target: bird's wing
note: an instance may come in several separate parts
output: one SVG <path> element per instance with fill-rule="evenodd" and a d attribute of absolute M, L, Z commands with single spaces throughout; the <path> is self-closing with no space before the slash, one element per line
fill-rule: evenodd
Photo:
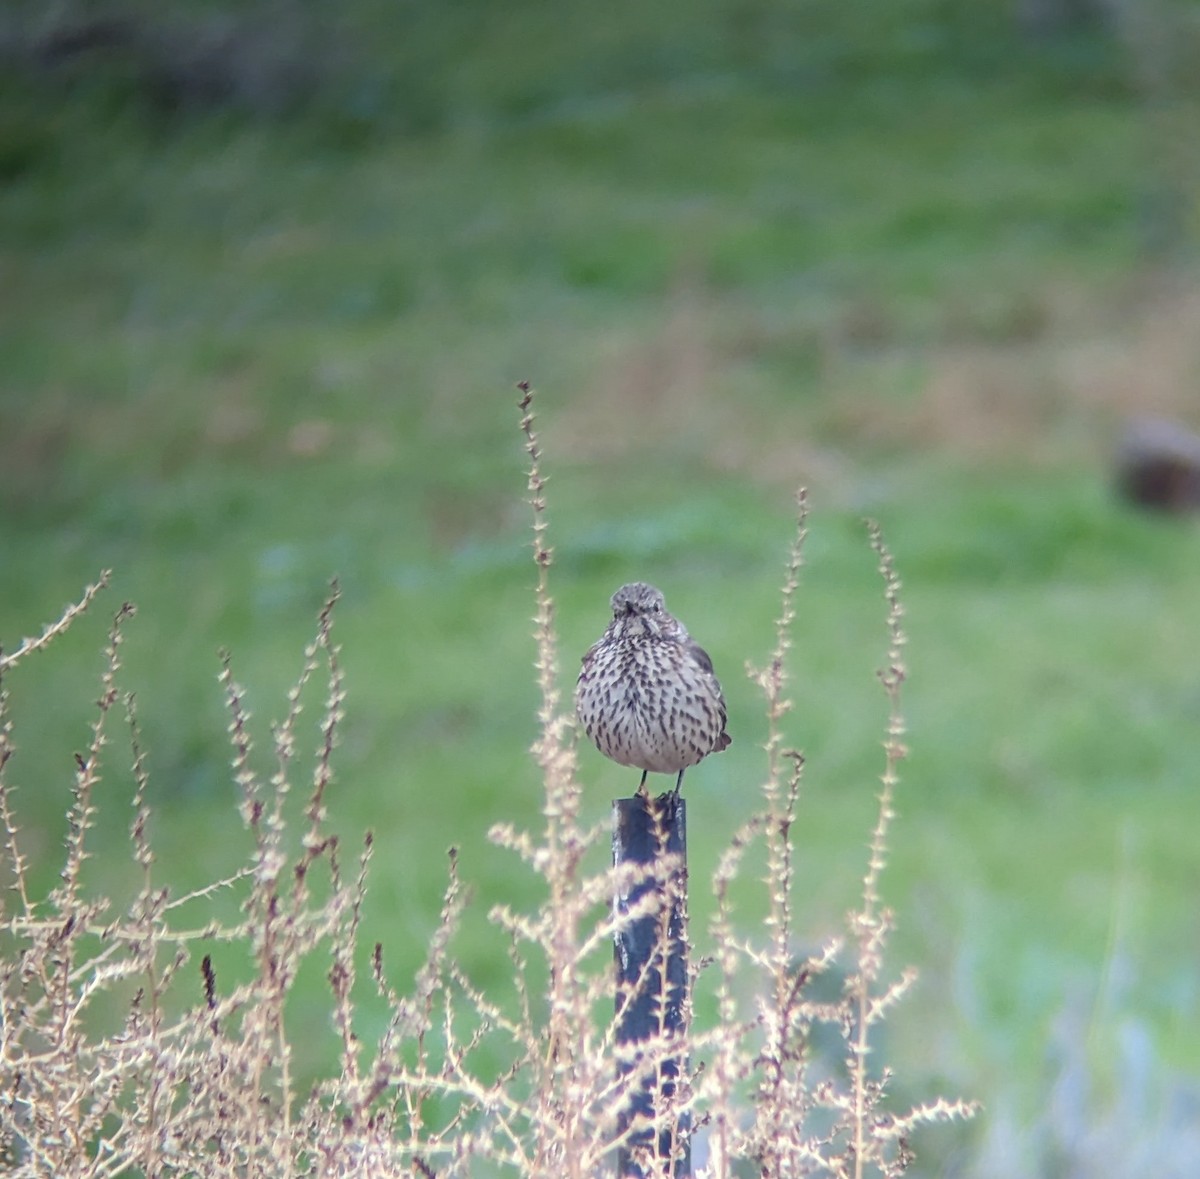
<path fill-rule="evenodd" d="M 703 648 L 693 641 L 689 641 L 687 645 L 688 652 L 704 672 L 713 677 L 715 683 L 715 676 L 713 664 L 710 656 Z"/>
<path fill-rule="evenodd" d="M 721 724 L 721 730 L 716 749 L 724 749 L 732 742 L 726 731 L 727 717 L 727 707 L 721 686 L 716 676 L 711 658 L 708 653 L 693 640 L 687 642 L 687 651 L 709 683 L 717 706 Z"/>

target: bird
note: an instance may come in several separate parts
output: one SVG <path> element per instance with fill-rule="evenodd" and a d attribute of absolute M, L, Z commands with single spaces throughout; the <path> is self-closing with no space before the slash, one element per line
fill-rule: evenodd
<path fill-rule="evenodd" d="M 691 639 L 685 625 L 667 611 L 663 593 L 643 581 L 623 585 L 611 597 L 612 619 L 600 639 L 584 654 L 575 694 L 576 713 L 586 733 L 602 754 L 622 765 L 643 770 L 637 793 L 645 796 L 647 773 L 677 773 L 673 797 L 679 798 L 684 771 L 710 754 L 729 747 L 726 703 L 709 654 Z"/>

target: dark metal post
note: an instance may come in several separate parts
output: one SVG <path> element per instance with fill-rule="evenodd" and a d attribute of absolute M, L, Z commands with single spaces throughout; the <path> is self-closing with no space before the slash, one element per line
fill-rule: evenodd
<path fill-rule="evenodd" d="M 626 1047 L 664 1036 L 679 1037 L 679 1052 L 665 1055 L 641 1080 L 633 1081 L 617 1129 L 623 1135 L 639 1116 L 649 1120 L 687 1095 L 678 1088 L 687 1071 L 688 964 L 687 927 L 686 807 L 683 799 L 669 792 L 652 801 L 643 795 L 613 800 L 613 866 L 632 864 L 654 866 L 667 856 L 678 856 L 678 863 L 669 874 L 655 869 L 634 884 L 618 884 L 614 898 L 614 914 L 620 918 L 652 891 L 663 897 L 661 906 L 617 930 L 614 948 L 616 981 L 617 1043 Z M 635 1131 L 617 1154 L 619 1179 L 645 1179 L 645 1159 L 674 1160 L 664 1171 L 675 1179 L 691 1179 L 691 1114 L 684 1110 L 662 1126 L 656 1137 L 651 1125 Z M 636 1052 L 618 1067 L 623 1077 L 640 1069 Z"/>

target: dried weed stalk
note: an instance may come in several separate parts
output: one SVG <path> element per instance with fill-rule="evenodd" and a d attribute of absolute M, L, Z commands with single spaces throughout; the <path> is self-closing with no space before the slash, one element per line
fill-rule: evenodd
<path fill-rule="evenodd" d="M 618 1043 L 617 1024 L 631 993 L 612 998 L 611 943 L 621 924 L 665 913 L 681 875 L 677 857 L 639 868 L 593 866 L 608 831 L 582 821 L 573 714 L 560 695 L 544 476 L 527 386 L 521 401 L 533 520 L 540 733 L 532 749 L 543 783 L 542 823 L 534 832 L 500 824 L 490 834 L 543 880 L 543 901 L 530 913 L 497 902 L 489 917 L 507 935 L 514 983 L 508 994 L 485 995 L 457 965 L 452 946 L 465 900 L 453 851 L 443 909 L 423 965 L 405 994 L 387 980 L 381 943 L 367 951 L 360 921 L 373 842 L 368 835 L 348 875 L 325 811 L 346 695 L 331 622 L 338 593 L 334 585 L 272 741 L 273 771 L 260 774 L 245 694 L 226 655 L 220 677 L 228 709 L 233 773 L 250 850 L 242 870 L 178 897 L 158 873 L 153 849 L 147 775 L 133 698 L 119 690 L 121 636 L 134 611 L 125 605 L 114 616 L 89 748 L 77 758 L 61 883 L 36 897 L 15 809 L 6 677 L 0 679 L 0 811 L 9 884 L 0 931 L 0 1161 L 16 1176 L 472 1176 L 498 1174 L 586 1179 L 602 1174 L 647 1123 L 630 1115 L 630 1092 L 681 1056 L 679 1038 L 664 1032 L 632 1048 Z M 771 658 L 754 676 L 765 696 L 769 728 L 761 810 L 736 833 L 713 875 L 717 907 L 711 930 L 718 1023 L 691 1029 L 691 1081 L 649 1116 L 656 1130 L 676 1120 L 697 1130 L 693 1153 L 702 1173 L 713 1176 L 899 1176 L 911 1162 L 910 1133 L 920 1123 L 970 1115 L 967 1103 L 940 1101 L 896 1114 L 885 1107 L 890 1073 L 871 1058 L 871 1035 L 913 980 L 883 978 L 884 949 L 892 918 L 878 895 L 904 735 L 898 696 L 904 677 L 899 583 L 877 527 L 870 533 L 884 579 L 890 641 L 883 683 L 891 705 L 879 810 L 858 910 L 850 918 L 847 940 L 798 957 L 792 892 L 793 840 L 804 758 L 785 746 L 786 668 L 807 514 L 802 495 Z M 127 847 L 140 883 L 124 905 L 91 891 L 82 876 L 115 712 L 124 714 L 131 750 L 134 816 Z M 292 1048 L 313 1029 L 299 1026 L 292 995 L 301 966 L 315 956 L 327 964 L 332 1064 L 325 1079 L 300 1092 Z M 738 929 L 729 886 L 761 840 L 770 916 L 760 937 Z M 0 660 L 0 678 L 66 630 L 105 585 L 107 574 L 40 636 Z M 809 1044 L 819 1023 L 836 1028 L 844 1048 L 840 1071 L 814 1061 Z M 324 681 L 315 750 L 301 752 L 300 723 L 315 684 Z M 809 984 L 848 954 L 843 990 L 831 1001 L 811 998 Z M 612 896 L 651 879 L 660 884 L 624 913 L 613 909 Z M 666 1174 L 674 1164 L 635 1154 L 645 1175 Z M 219 920 L 217 894 L 236 896 L 240 915 Z M 364 1015 L 383 1007 L 382 1031 L 366 1041 Z"/>

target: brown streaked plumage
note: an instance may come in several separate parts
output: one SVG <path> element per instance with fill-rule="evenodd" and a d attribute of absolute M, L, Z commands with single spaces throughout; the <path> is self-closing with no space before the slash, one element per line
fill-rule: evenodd
<path fill-rule="evenodd" d="M 732 741 L 726 731 L 727 709 L 709 654 L 691 639 L 683 624 L 666 611 L 663 595 L 654 587 L 641 582 L 625 585 L 611 597 L 613 617 L 600 640 L 584 656 L 576 690 L 576 711 L 587 734 L 601 752 L 614 761 L 643 771 L 639 792 L 644 792 L 647 773 L 677 773 L 675 793 L 679 793 L 684 771 L 711 753 L 725 749 Z"/>

